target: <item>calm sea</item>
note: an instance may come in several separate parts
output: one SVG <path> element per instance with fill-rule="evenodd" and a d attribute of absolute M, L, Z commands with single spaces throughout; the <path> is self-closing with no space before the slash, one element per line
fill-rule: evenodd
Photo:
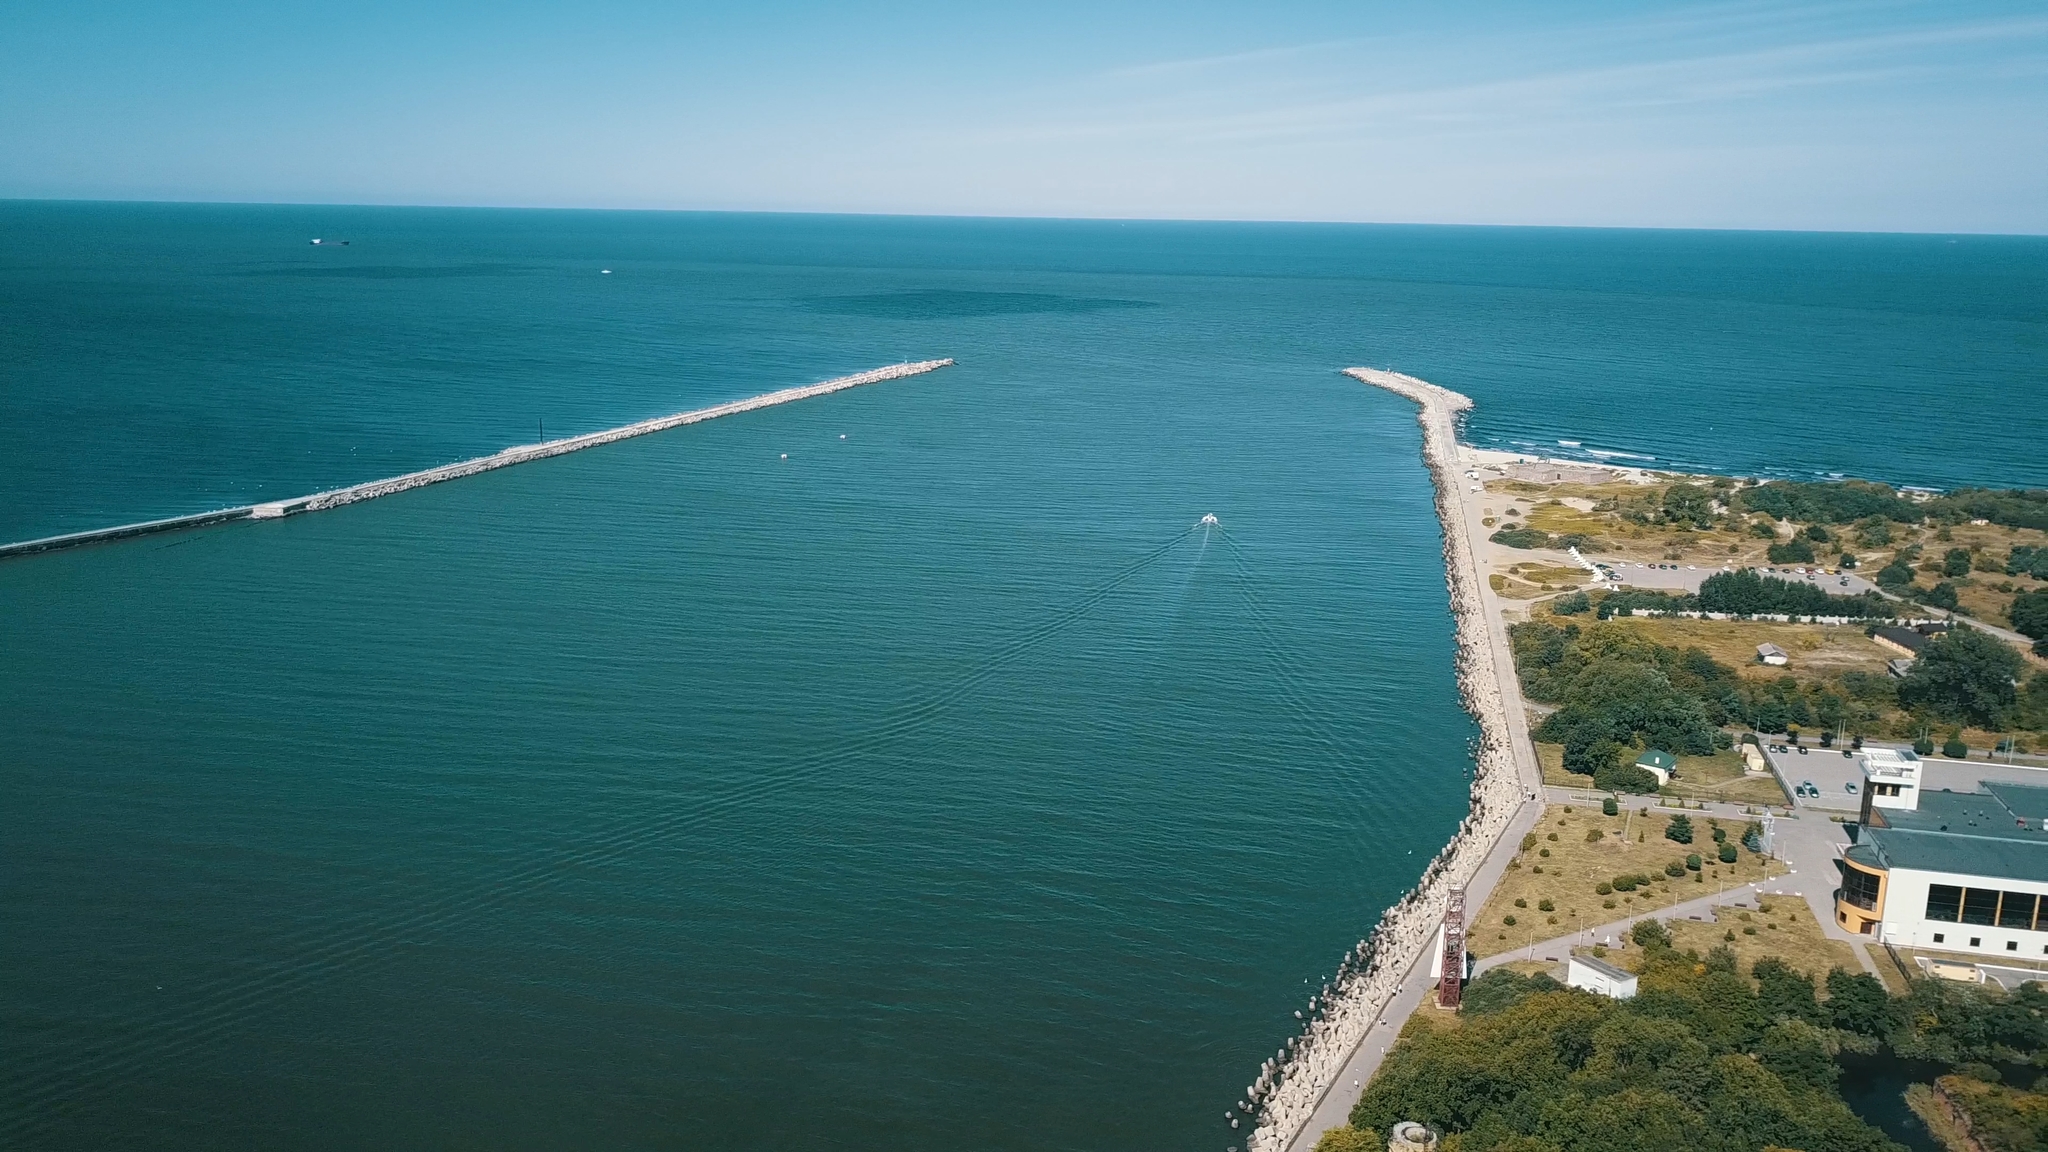
<path fill-rule="evenodd" d="M 2048 484 L 2048 242 L 2010 239 L 0 203 L 0 539 L 18 539 L 325 488 L 910 358 L 956 356 L 958 367 L 304 518 L 140 540 L 0 563 L 0 1143 L 15 1147 L 1099 1149 L 1243 1147 L 1221 1118 L 1332 962 L 1412 880 L 1461 815 L 1470 724 L 1457 708 L 1438 538 L 1410 406 L 1334 374 L 1348 364 L 1392 365 L 1475 396 L 1474 439 L 1647 455 L 1674 466 L 1946 484 Z"/>

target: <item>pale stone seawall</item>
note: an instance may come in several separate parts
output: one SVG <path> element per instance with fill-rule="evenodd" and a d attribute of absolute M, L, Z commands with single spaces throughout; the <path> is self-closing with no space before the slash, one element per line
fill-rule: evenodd
<path fill-rule="evenodd" d="M 798 386 L 706 408 L 670 415 L 598 432 L 535 444 L 511 447 L 488 456 L 288 500 L 222 509 L 205 513 L 0 545 L 0 557 L 41 552 L 240 519 L 269 519 L 327 509 L 531 461 L 544 459 L 698 422 L 815 397 L 855 387 L 930 372 L 955 363 L 947 358 L 891 365 L 811 385 Z"/>
<path fill-rule="evenodd" d="M 1308 1123 L 1364 1035 L 1387 1008 L 1413 966 L 1432 945 L 1452 888 L 1467 886 L 1529 795 L 1525 768 L 1519 766 L 1501 683 L 1514 675 L 1502 634 L 1496 637 L 1488 619 L 1465 506 L 1457 483 L 1457 425 L 1473 401 L 1460 394 L 1402 374 L 1354 367 L 1344 374 L 1417 401 L 1423 434 L 1423 455 L 1434 485 L 1437 510 L 1443 528 L 1445 565 L 1457 640 L 1457 675 L 1463 705 L 1480 726 L 1469 812 L 1448 844 L 1425 868 L 1416 887 L 1383 914 L 1373 931 L 1344 957 L 1335 980 L 1309 1001 L 1303 1031 L 1263 1064 L 1246 1101 L 1259 1122 L 1248 1141 L 1248 1152 L 1284 1152 Z"/>

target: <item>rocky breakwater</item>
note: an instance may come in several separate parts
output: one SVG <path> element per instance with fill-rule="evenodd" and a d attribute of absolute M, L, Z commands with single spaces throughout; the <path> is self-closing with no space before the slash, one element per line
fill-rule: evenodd
<path fill-rule="evenodd" d="M 522 463 L 539 460 L 702 421 L 806 399 L 859 386 L 930 372 L 954 364 L 954 359 L 946 358 L 891 365 L 810 385 L 789 388 L 715 406 L 647 420 L 607 430 L 535 444 L 510 447 L 492 455 L 282 501 L 226 508 L 193 515 L 126 525 L 0 545 L 0 558 L 48 551 L 241 519 L 267 520 L 349 504 Z"/>
<path fill-rule="evenodd" d="M 1468 814 L 1446 846 L 1425 868 L 1415 888 L 1382 914 L 1374 929 L 1342 958 L 1335 977 L 1307 1001 L 1302 1029 L 1262 1065 L 1239 1108 L 1259 1121 L 1248 1141 L 1249 1152 L 1283 1152 L 1307 1124 L 1364 1036 L 1382 1014 L 1433 942 L 1453 888 L 1468 887 L 1530 793 L 1515 754 L 1502 678 L 1513 675 L 1502 637 L 1496 639 L 1484 605 L 1481 578 L 1457 481 L 1457 422 L 1472 405 L 1470 398 L 1412 377 L 1369 369 L 1348 369 L 1345 374 L 1418 402 L 1425 462 L 1433 480 L 1457 642 L 1457 677 L 1464 706 L 1480 725 Z"/>

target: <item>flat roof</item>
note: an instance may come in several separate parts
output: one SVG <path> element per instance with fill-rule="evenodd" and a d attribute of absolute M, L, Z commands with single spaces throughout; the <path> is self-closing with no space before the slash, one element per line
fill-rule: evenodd
<path fill-rule="evenodd" d="M 1901 868 L 1999 880 L 2016 880 L 2048 885 L 2048 837 L 2036 832 L 2032 839 L 1970 835 L 1911 829 L 1866 827 L 1861 834 L 1886 869 Z"/>
<path fill-rule="evenodd" d="M 1980 781 L 1979 786 L 1996 799 L 2016 817 L 2033 822 L 2048 820 L 2048 787 L 1989 781 Z"/>
<path fill-rule="evenodd" d="M 1621 980 L 1633 980 L 1637 978 L 1635 974 L 1608 963 L 1598 958 L 1573 954 L 1570 958 L 1570 963 L 1584 966 L 1612 979 Z"/>

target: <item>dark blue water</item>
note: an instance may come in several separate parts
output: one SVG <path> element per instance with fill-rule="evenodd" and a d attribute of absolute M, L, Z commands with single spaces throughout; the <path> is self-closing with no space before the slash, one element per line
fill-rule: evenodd
<path fill-rule="evenodd" d="M 1922 482 L 2041 482 L 2041 246 L 2021 241 L 388 210 L 0 204 L 0 537 L 19 538 L 312 490 L 561 435 L 908 358 L 954 355 L 959 367 L 324 513 L 0 563 L 0 1143 L 31 1147 L 735 1147 L 1088 1149 L 1243 1145 L 1219 1120 L 1306 992 L 1414 876 L 1462 814 L 1469 721 L 1456 708 L 1438 536 L 1409 405 L 1334 374 L 1347 363 L 1392 364 L 1477 395 L 1479 439 L 1551 437 L 1746 470 L 1799 466 Z"/>

